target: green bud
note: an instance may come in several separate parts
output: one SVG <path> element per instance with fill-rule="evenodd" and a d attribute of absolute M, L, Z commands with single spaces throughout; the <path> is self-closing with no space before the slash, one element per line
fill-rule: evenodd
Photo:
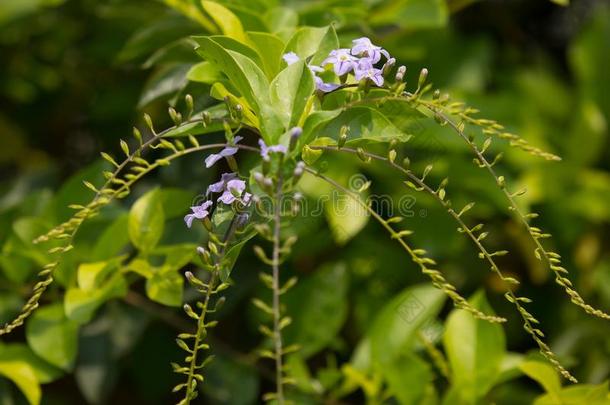
<path fill-rule="evenodd" d="M 420 72 L 419 78 L 418 81 L 418 88 L 421 88 L 425 82 L 429 73 L 427 68 L 423 68 Z"/>
<path fill-rule="evenodd" d="M 207 126 L 211 124 L 211 117 L 209 113 L 210 112 L 204 111 L 202 113 L 202 117 L 204 125 L 205 126 Z"/>
<path fill-rule="evenodd" d="M 155 133 L 151 117 L 146 113 L 145 113 L 143 117 L 145 122 L 147 126 L 154 135 Z"/>
<path fill-rule="evenodd" d="M 358 156 L 363 162 L 368 163 L 370 162 L 371 158 L 368 156 L 366 154 L 363 148 L 359 147 L 358 149 L 357 147 L 357 154 Z"/>
<path fill-rule="evenodd" d="M 169 115 L 175 125 L 178 126 L 181 124 L 182 120 L 182 118 L 181 114 L 176 111 L 173 107 L 169 107 L 168 110 Z"/>
<path fill-rule="evenodd" d="M 189 94 L 188 93 L 185 97 L 185 102 L 187 110 L 187 117 L 190 118 L 194 109 L 194 104 L 193 97 Z"/>
<path fill-rule="evenodd" d="M 141 133 L 138 128 L 134 127 L 133 128 L 133 134 L 134 138 L 136 138 L 141 145 L 142 143 L 142 137 Z"/>

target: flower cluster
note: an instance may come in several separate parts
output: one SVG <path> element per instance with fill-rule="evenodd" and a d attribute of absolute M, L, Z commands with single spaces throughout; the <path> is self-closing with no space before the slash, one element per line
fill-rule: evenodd
<path fill-rule="evenodd" d="M 367 79 L 380 88 L 384 83 L 384 74 L 392 68 L 396 61 L 386 50 L 373 44 L 369 38 L 363 37 L 352 41 L 354 42 L 352 48 L 340 48 L 331 51 L 326 59 L 322 61 L 321 66 L 307 65 L 313 74 L 317 89 L 323 92 L 330 92 L 341 86 L 335 83 L 326 83 L 316 74 L 325 71 L 324 66 L 331 65 L 334 72 L 340 78 L 350 73 L 353 73 L 355 80 L 359 82 Z M 299 60 L 299 56 L 291 51 L 283 56 L 284 61 L 289 65 Z M 382 55 L 386 60 L 384 64 L 381 68 L 375 67 L 381 61 Z"/>
<path fill-rule="evenodd" d="M 229 205 L 237 201 L 244 205 L 248 205 L 251 201 L 252 195 L 245 191 L 246 187 L 245 181 L 238 178 L 237 173 L 223 173 L 219 181 L 210 185 L 205 193 L 207 197 L 214 193 L 221 193 L 216 201 Z M 207 200 L 200 205 L 191 207 L 192 213 L 185 216 L 185 224 L 190 228 L 194 219 L 202 220 L 208 217 L 210 213 L 210 208 L 214 202 Z"/>

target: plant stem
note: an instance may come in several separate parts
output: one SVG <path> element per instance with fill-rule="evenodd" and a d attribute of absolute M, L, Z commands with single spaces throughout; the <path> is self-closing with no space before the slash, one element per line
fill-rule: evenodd
<path fill-rule="evenodd" d="M 205 330 L 205 320 L 210 299 L 213 290 L 214 290 L 217 279 L 218 269 L 216 269 L 213 273 L 208 283 L 204 300 L 200 316 L 197 323 L 197 329 L 193 348 L 193 352 L 189 366 L 189 372 L 186 384 L 186 388 L 185 405 L 189 405 L 197 385 L 198 384 L 193 384 L 193 381 L 197 365 L 198 349 L 202 341 Z"/>
<path fill-rule="evenodd" d="M 274 215 L 273 246 L 272 263 L 273 315 L 273 329 L 275 352 L 276 376 L 276 387 L 277 401 L 279 405 L 284 405 L 283 378 L 282 349 L 282 340 L 280 322 L 281 315 L 280 300 L 280 282 L 279 278 L 280 244 L 281 218 L 281 202 L 283 182 L 283 176 L 281 170 L 282 166 L 280 162 L 275 198 Z"/>

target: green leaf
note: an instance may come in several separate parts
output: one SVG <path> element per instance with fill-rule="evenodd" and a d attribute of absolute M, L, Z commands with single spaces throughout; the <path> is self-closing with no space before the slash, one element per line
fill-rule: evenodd
<path fill-rule="evenodd" d="M 343 112 L 336 118 L 314 132 L 314 137 L 322 135 L 331 137 L 338 139 L 340 131 L 343 126 L 349 127 L 349 133 L 346 145 L 358 145 L 370 142 L 387 142 L 395 139 L 401 142 L 409 140 L 410 136 L 402 131 L 393 124 L 388 117 L 377 110 L 367 107 L 354 107 Z"/>
<path fill-rule="evenodd" d="M 555 395 L 561 390 L 561 383 L 559 375 L 552 366 L 542 361 L 531 360 L 523 362 L 520 366 L 521 371 L 529 377 L 536 381 L 544 388 L 547 393 Z"/>
<path fill-rule="evenodd" d="M 65 316 L 63 304 L 55 304 L 41 307 L 35 311 L 27 323 L 26 328 L 26 337 L 28 344 L 36 354 L 48 362 L 64 370 L 71 370 L 77 353 L 78 339 L 78 324 Z"/>
<path fill-rule="evenodd" d="M 363 206 L 350 195 L 340 192 L 331 193 L 331 199 L 324 202 L 324 212 L 334 239 L 340 245 L 344 245 L 361 231 L 369 221 L 369 213 Z M 366 198 L 366 194 L 362 193 L 364 198 Z"/>
<path fill-rule="evenodd" d="M 252 61 L 258 67 L 262 70 L 264 69 L 264 63 L 262 59 L 261 54 L 255 49 L 254 45 L 249 43 L 247 44 L 236 40 L 227 36 L 219 35 L 207 37 L 215 41 L 219 45 L 226 51 L 233 51 L 238 53 L 246 57 Z"/>
<path fill-rule="evenodd" d="M 24 395 L 28 401 L 30 405 L 36 405 L 40 404 L 42 394 L 39 382 L 36 377 L 35 373 L 31 366 L 25 362 L 16 360 L 12 361 L 4 361 L 0 360 L 0 375 L 2 375 L 14 382 Z"/>
<path fill-rule="evenodd" d="M 130 239 L 134 245 L 140 250 L 145 252 L 149 251 L 157 245 L 163 233 L 165 217 L 161 201 L 160 193 L 158 189 L 154 189 L 141 197 L 134 203 L 129 213 L 128 226 L 128 231 Z"/>
<path fill-rule="evenodd" d="M 270 94 L 272 102 L 280 117 L 285 128 L 290 128 L 295 126 L 299 123 L 301 116 L 305 111 L 305 107 L 315 88 L 312 74 L 304 61 L 299 61 L 283 69 L 272 82 Z"/>
<path fill-rule="evenodd" d="M 418 29 L 438 28 L 443 27 L 447 24 L 449 14 L 445 0 L 397 0 L 399 1 L 388 2 L 373 11 L 370 17 L 370 23 L 377 25 L 394 24 L 411 30 Z"/>
<path fill-rule="evenodd" d="M 215 33 L 217 30 L 213 23 L 208 19 L 192 1 L 188 0 L 162 0 L 167 5 L 175 9 L 190 19 L 200 24 L 204 29 L 210 33 Z"/>
<path fill-rule="evenodd" d="M 204 61 L 197 64 L 191 67 L 187 74 L 187 79 L 194 82 L 199 82 L 209 84 L 222 80 L 223 77 L 221 72 L 215 66 L 208 62 Z"/>
<path fill-rule="evenodd" d="M 173 64 L 162 67 L 151 76 L 144 89 L 138 102 L 138 108 L 141 108 L 158 99 L 170 96 L 182 89 L 188 84 L 187 75 L 191 67 L 190 63 L 184 64 Z"/>
<path fill-rule="evenodd" d="M 224 49 L 219 43 L 209 37 L 192 37 L 199 46 L 195 50 L 208 61 L 224 72 L 234 86 L 254 110 L 259 119 L 262 135 L 267 143 L 274 144 L 284 131 L 281 121 L 271 106 L 269 94 L 269 83 L 265 75 L 253 60 L 237 52 Z"/>
<path fill-rule="evenodd" d="M 211 16 L 214 21 L 220 28 L 223 34 L 241 42 L 247 43 L 248 40 L 245 33 L 242 25 L 238 17 L 230 10 L 218 3 L 211 1 L 202 1 L 201 3 L 205 11 Z"/>
<path fill-rule="evenodd" d="M 129 242 L 128 225 L 128 214 L 121 214 L 104 230 L 98 238 L 93 248 L 91 255 L 90 260 L 99 261 L 109 259 L 116 256 Z"/>
<path fill-rule="evenodd" d="M 250 42 L 260 56 L 262 61 L 262 66 L 268 78 L 271 79 L 275 77 L 279 71 L 282 55 L 282 51 L 285 45 L 281 39 L 275 35 L 263 32 L 248 32 L 248 37 L 250 38 Z"/>
<path fill-rule="evenodd" d="M 330 51 L 339 47 L 339 42 L 335 31 L 332 26 L 319 28 L 315 27 L 303 27 L 296 31 L 292 37 L 288 42 L 283 53 L 294 52 L 303 60 L 312 57 L 310 63 L 314 65 L 320 64 L 328 55 Z"/>
<path fill-rule="evenodd" d="M 98 308 L 111 299 L 124 296 L 127 292 L 127 284 L 123 276 L 117 269 L 117 263 L 94 263 L 85 267 L 79 266 L 78 276 L 80 288 L 70 288 L 66 293 L 64 299 L 64 305 L 66 316 L 70 319 L 82 324 L 89 322 L 93 317 Z M 108 278 L 106 276 L 109 271 L 117 271 L 113 275 Z"/>
<path fill-rule="evenodd" d="M 286 294 L 285 301 L 288 309 L 287 313 L 292 317 L 292 324 L 286 327 L 284 335 L 287 345 L 298 344 L 302 347 L 298 354 L 304 358 L 308 358 L 326 347 L 334 341 L 346 319 L 347 313 L 347 292 L 349 281 L 349 276 L 345 263 L 337 263 L 332 265 L 327 265 L 319 269 L 312 275 L 302 280 Z"/>
<path fill-rule="evenodd" d="M 457 395 L 464 401 L 472 403 L 486 394 L 493 385 L 501 370 L 502 362 L 506 353 L 505 337 L 502 327 L 497 324 L 474 318 L 469 312 L 455 309 L 451 312 L 446 323 L 446 328 L 443 338 L 443 342 L 452 371 L 452 383 L 454 388 L 458 390 Z M 474 307 L 486 313 L 494 314 L 486 300 L 483 292 L 478 292 L 469 301 Z"/>
<path fill-rule="evenodd" d="M 111 263 L 104 261 L 101 262 L 85 263 L 80 265 L 77 271 L 77 281 L 79 288 L 88 291 L 93 290 L 99 286 L 110 270 L 116 268 L 116 263 Z"/>
<path fill-rule="evenodd" d="M 297 26 L 298 22 L 298 15 L 295 11 L 290 8 L 286 7 L 275 7 L 265 12 L 264 19 L 270 31 L 276 33 L 280 31 L 289 30 L 293 30 Z"/>
<path fill-rule="evenodd" d="M 399 401 L 403 405 L 413 405 L 425 403 L 423 400 L 432 382 L 434 375 L 428 364 L 420 358 L 414 354 L 408 353 L 381 367 L 380 370 L 383 377 L 388 383 L 389 390 Z M 414 384 L 406 384 L 407 381 L 412 382 L 417 382 Z"/>
<path fill-rule="evenodd" d="M 441 310 L 446 298 L 444 293 L 430 284 L 421 284 L 405 289 L 383 307 L 367 333 L 367 337 L 361 341 L 356 349 L 352 362 L 354 368 L 364 371 L 369 370 L 373 367 L 377 369 L 393 362 L 402 354 L 411 351 L 414 345 L 418 331 L 433 321 Z"/>
<path fill-rule="evenodd" d="M 182 276 L 174 270 L 169 271 L 157 271 L 146 281 L 146 292 L 148 297 L 152 300 L 168 306 L 173 306 L 177 307 L 182 305 L 182 298 L 184 281 Z"/>
<path fill-rule="evenodd" d="M 590 405 L 607 405 L 610 401 L 610 396 L 608 388 L 608 382 L 597 385 L 589 384 L 580 384 L 569 386 L 554 394 L 548 394 L 540 396 L 534 401 L 533 405 L 553 405 L 557 404 L 574 405 L 579 405 L 583 404 Z"/>
<path fill-rule="evenodd" d="M 303 126 L 303 132 L 299 141 L 301 145 L 307 144 L 311 142 L 320 135 L 325 136 L 323 132 L 318 132 L 319 128 L 337 117 L 341 113 L 341 109 L 336 109 L 332 110 L 326 110 L 316 111 L 308 115 Z"/>
<path fill-rule="evenodd" d="M 5 362 L 22 362 L 28 364 L 32 369 L 37 380 L 42 384 L 49 383 L 57 379 L 63 375 L 63 372 L 59 369 L 48 363 L 35 354 L 27 345 L 19 343 L 5 344 L 0 344 L 0 363 Z"/>
<path fill-rule="evenodd" d="M 225 257 L 223 261 L 223 265 L 221 269 L 220 276 L 222 282 L 227 282 L 242 249 L 249 240 L 255 236 L 256 236 L 256 232 L 250 232 L 242 236 L 239 241 L 231 246 L 226 252 Z"/>

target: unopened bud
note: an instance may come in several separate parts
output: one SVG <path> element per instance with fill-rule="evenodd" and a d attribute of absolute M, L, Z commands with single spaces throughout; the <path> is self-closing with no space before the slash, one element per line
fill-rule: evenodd
<path fill-rule="evenodd" d="M 145 122 L 147 126 L 153 134 L 155 133 L 151 117 L 146 112 L 143 117 Z"/>
<path fill-rule="evenodd" d="M 297 183 L 300 179 L 302 176 L 304 172 L 305 164 L 303 161 L 299 161 L 296 165 L 293 174 L 294 183 Z"/>
<path fill-rule="evenodd" d="M 291 129 L 290 134 L 289 151 L 293 151 L 296 147 L 298 140 L 302 134 L 302 128 L 298 127 L 295 127 Z"/>
<path fill-rule="evenodd" d="M 434 91 L 432 97 L 434 100 L 438 100 L 440 97 L 440 90 L 438 89 Z"/>
<path fill-rule="evenodd" d="M 262 173 L 258 172 L 254 172 L 253 177 L 257 183 L 262 184 L 264 180 L 264 175 Z"/>
<path fill-rule="evenodd" d="M 237 121 L 241 121 L 243 118 L 243 108 L 241 104 L 237 104 L 234 109 L 236 122 Z"/>
<path fill-rule="evenodd" d="M 205 126 L 207 126 L 211 124 L 211 117 L 209 113 L 210 112 L 204 111 L 202 113 L 202 117 L 204 125 Z"/>
<path fill-rule="evenodd" d="M 338 142 L 338 148 L 342 148 L 345 144 L 348 139 L 348 136 L 350 131 L 350 127 L 346 125 L 343 125 L 340 130 L 340 132 Z"/>
<path fill-rule="evenodd" d="M 181 114 L 176 111 L 173 107 L 169 107 L 168 110 L 169 115 L 173 122 L 176 126 L 180 125 L 182 121 L 182 118 Z"/>
<path fill-rule="evenodd" d="M 185 102 L 187 110 L 187 116 L 190 118 L 194 109 L 194 103 L 192 95 L 188 94 L 185 97 Z"/>
<path fill-rule="evenodd" d="M 404 76 L 406 72 L 406 66 L 402 65 L 397 69 L 397 72 L 395 78 L 397 82 L 402 82 L 404 78 Z"/>
<path fill-rule="evenodd" d="M 198 254 L 201 255 L 205 255 L 206 251 L 204 247 L 199 246 L 198 248 L 197 246 L 197 250 L 196 248 Z"/>
<path fill-rule="evenodd" d="M 421 88 L 425 82 L 427 78 L 428 74 L 428 70 L 427 68 L 423 68 L 420 72 L 419 78 L 418 81 L 418 88 Z"/>
<path fill-rule="evenodd" d="M 367 163 L 369 163 L 371 159 L 370 156 L 367 156 L 363 148 L 359 147 L 358 149 L 357 147 L 357 154 L 360 159 L 364 162 Z"/>
<path fill-rule="evenodd" d="M 141 145 L 142 143 L 142 137 L 141 133 L 138 128 L 134 127 L 133 128 L 133 134 L 134 138 L 136 138 Z"/>
<path fill-rule="evenodd" d="M 394 66 L 396 62 L 396 60 L 395 58 L 391 58 L 386 61 L 382 68 L 382 74 L 387 77 Z"/>

